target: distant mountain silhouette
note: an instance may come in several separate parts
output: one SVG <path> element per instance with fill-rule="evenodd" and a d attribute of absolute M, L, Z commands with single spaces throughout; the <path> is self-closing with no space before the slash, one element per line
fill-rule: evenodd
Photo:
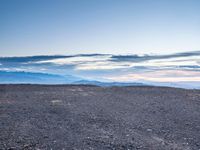
<path fill-rule="evenodd" d="M 41 73 L 23 72 L 14 72 L 0 71 L 0 83 L 22 83 L 39 84 L 62 84 L 71 83 L 75 81 L 80 80 L 80 79 L 70 75 L 63 76 L 59 75 L 49 74 L 45 73 Z"/>
<path fill-rule="evenodd" d="M 66 75 L 64 76 L 52 74 L 42 73 L 24 72 L 16 72 L 0 71 L 0 83 L 3 84 L 19 84 L 23 83 L 32 84 L 76 84 L 87 85 L 106 86 L 141 86 L 145 84 L 139 83 L 132 83 L 114 82 L 103 82 L 97 81 L 83 80 L 77 77 L 75 77 L 70 75 Z"/>
<path fill-rule="evenodd" d="M 81 80 L 79 81 L 73 82 L 73 84 L 76 84 L 80 85 L 78 84 L 83 85 L 90 85 L 105 86 L 143 86 L 146 84 L 133 82 L 128 83 L 124 82 L 107 82 L 93 81 L 85 80 Z"/>

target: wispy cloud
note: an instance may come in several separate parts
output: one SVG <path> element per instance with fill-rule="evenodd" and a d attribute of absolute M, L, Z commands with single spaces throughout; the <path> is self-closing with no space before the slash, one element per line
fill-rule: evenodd
<path fill-rule="evenodd" d="M 173 70 L 160 70 L 162 71 L 157 71 L 141 73 L 135 73 L 125 74 L 114 76 L 114 75 L 107 78 L 114 81 L 128 82 L 141 81 L 145 81 L 162 82 L 167 82 L 171 83 L 176 82 L 184 82 L 191 81 L 195 82 L 196 81 L 200 82 L 200 72 L 191 71 Z"/>

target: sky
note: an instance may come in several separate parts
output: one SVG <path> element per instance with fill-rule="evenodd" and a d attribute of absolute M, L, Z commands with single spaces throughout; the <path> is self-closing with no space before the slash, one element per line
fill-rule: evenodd
<path fill-rule="evenodd" d="M 97 53 L 112 54 L 161 54 L 200 50 L 200 0 L 0 0 L 0 56 L 15 56 L 38 55 L 54 55 L 59 54 L 63 55 L 76 54 Z"/>

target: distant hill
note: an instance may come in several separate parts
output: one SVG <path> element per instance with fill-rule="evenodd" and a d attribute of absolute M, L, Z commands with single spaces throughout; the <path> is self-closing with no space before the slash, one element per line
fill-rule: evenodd
<path fill-rule="evenodd" d="M 16 72 L 0 71 L 0 83 L 22 83 L 39 84 L 64 84 L 71 83 L 75 81 L 80 80 L 80 79 L 73 76 L 69 75 L 64 76 L 51 74 L 43 73 L 24 72 Z"/>
<path fill-rule="evenodd" d="M 128 83 L 122 82 L 105 82 L 93 81 L 83 80 L 79 80 L 81 81 L 76 81 L 72 83 L 75 84 L 79 84 L 86 85 L 90 85 L 105 86 L 143 86 L 146 84 L 133 82 Z"/>
<path fill-rule="evenodd" d="M 78 84 L 104 86 L 141 86 L 145 84 L 139 83 L 130 83 L 112 82 L 105 82 L 95 81 L 85 80 L 81 80 L 81 78 L 75 77 L 70 75 L 66 75 L 64 76 L 52 74 L 42 73 L 24 72 L 18 72 L 0 71 L 0 84 L 19 84 L 23 83 L 34 84 Z"/>

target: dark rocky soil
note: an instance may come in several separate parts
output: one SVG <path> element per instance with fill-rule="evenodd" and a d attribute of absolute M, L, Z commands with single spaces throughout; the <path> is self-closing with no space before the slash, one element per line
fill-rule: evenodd
<path fill-rule="evenodd" d="M 200 149 L 200 90 L 188 90 L 171 88 L 153 87 L 112 87 L 78 86 L 68 85 L 64 86 L 22 85 L 0 85 L 0 149 L 8 149 L 19 150 L 23 149 L 72 150 L 88 150 L 92 149 L 96 150 L 112 149 L 121 150 L 125 149 L 158 150 L 196 150 Z"/>

